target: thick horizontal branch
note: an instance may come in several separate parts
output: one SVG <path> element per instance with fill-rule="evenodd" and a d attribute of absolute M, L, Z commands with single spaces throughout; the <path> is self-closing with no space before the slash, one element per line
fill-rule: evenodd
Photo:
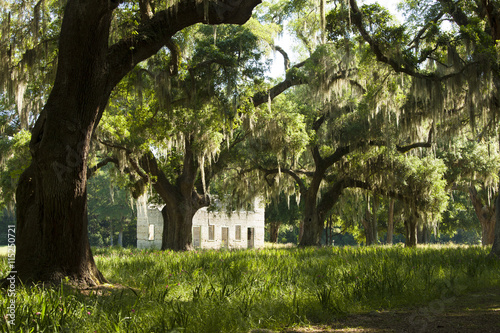
<path fill-rule="evenodd" d="M 418 142 L 402 146 L 400 145 L 396 145 L 396 150 L 401 153 L 405 153 L 413 149 L 420 148 L 428 148 L 432 147 L 432 139 L 434 128 L 432 127 L 429 132 L 427 141 L 425 142 Z M 382 141 L 372 140 L 368 142 L 368 145 L 373 146 L 381 147 L 389 145 L 387 144 L 389 143 Z"/>
<path fill-rule="evenodd" d="M 291 70 L 288 71 L 285 80 L 272 87 L 272 88 L 265 92 L 260 92 L 255 94 L 252 99 L 255 108 L 267 102 L 271 101 L 289 88 L 294 86 L 301 85 L 306 83 L 302 78 L 290 74 L 292 70 L 300 68 L 304 66 L 305 62 L 301 62 L 301 63 L 294 65 Z"/>
<path fill-rule="evenodd" d="M 432 138 L 434 129 L 433 125 L 429 132 L 427 142 L 422 142 L 410 144 L 405 146 L 401 146 L 397 145 L 396 146 L 397 151 L 401 153 L 405 153 L 413 149 L 418 148 L 430 148 L 432 145 Z"/>
<path fill-rule="evenodd" d="M 177 32 L 196 23 L 219 24 L 243 24 L 251 17 L 254 7 L 261 3 L 261 0 L 224 0 L 214 1 L 182 0 L 176 2 L 164 10 L 156 12 L 150 19 L 146 17 L 134 36 L 126 38 L 111 46 L 108 55 L 108 60 L 110 71 L 108 86 L 112 88 L 131 70 L 140 62 L 157 53 L 171 38 Z"/>
<path fill-rule="evenodd" d="M 370 184 L 366 182 L 351 178 L 343 178 L 332 185 L 329 190 L 322 194 L 320 203 L 318 205 L 318 210 L 320 214 L 326 214 L 338 201 L 341 195 L 343 190 L 347 188 L 359 188 L 367 190 L 370 190 L 371 188 Z"/>
<path fill-rule="evenodd" d="M 139 160 L 139 164 L 136 163 L 132 165 L 135 171 L 144 179 L 151 182 L 153 186 L 156 191 L 160 196 L 166 202 L 172 197 L 177 197 L 179 194 L 177 188 L 173 185 L 170 182 L 163 171 L 160 168 L 155 157 L 151 152 L 146 152 Z M 149 174 L 155 177 L 154 181 L 150 180 Z"/>
<path fill-rule="evenodd" d="M 324 159 L 324 163 L 329 166 L 328 167 L 341 160 L 344 156 L 348 155 L 351 151 L 351 147 L 349 146 L 342 146 L 344 147 L 339 147 L 335 150 L 336 151 Z"/>
<path fill-rule="evenodd" d="M 99 140 L 101 139 L 97 140 L 102 144 L 108 147 L 120 150 L 124 150 L 127 154 L 130 154 L 131 152 L 131 150 L 125 147 L 114 143 L 106 140 Z"/>
<path fill-rule="evenodd" d="M 307 189 L 305 185 L 303 180 L 300 178 L 299 173 L 293 170 L 286 168 L 282 168 L 266 169 L 261 167 L 257 168 L 264 173 L 267 181 L 267 176 L 269 175 L 273 175 L 281 173 L 283 173 L 287 174 L 293 178 L 299 187 L 299 190 L 303 196 L 307 191 Z"/>
<path fill-rule="evenodd" d="M 102 160 L 94 166 L 87 169 L 87 179 L 90 179 L 97 171 L 98 170 L 103 167 L 110 163 L 118 164 L 119 163 L 117 158 L 113 157 L 106 157 L 106 158 Z"/>

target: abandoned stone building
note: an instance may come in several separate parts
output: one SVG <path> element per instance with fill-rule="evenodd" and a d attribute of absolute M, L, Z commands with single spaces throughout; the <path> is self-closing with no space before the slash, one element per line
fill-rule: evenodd
<path fill-rule="evenodd" d="M 200 209 L 195 215 L 193 219 L 192 234 L 192 243 L 195 248 L 208 249 L 216 249 L 225 248 L 232 249 L 259 248 L 264 246 L 264 236 L 265 232 L 264 217 L 264 207 L 258 202 L 256 202 L 254 211 L 245 211 L 233 212 L 229 215 L 224 212 L 213 212 L 205 208 Z M 146 196 L 142 196 L 137 201 L 137 248 L 150 248 L 161 249 L 163 230 L 163 220 L 161 212 L 161 207 L 149 204 Z"/>

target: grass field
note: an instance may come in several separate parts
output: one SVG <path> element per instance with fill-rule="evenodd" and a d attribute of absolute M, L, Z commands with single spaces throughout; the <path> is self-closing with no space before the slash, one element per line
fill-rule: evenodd
<path fill-rule="evenodd" d="M 382 247 L 289 248 L 234 251 L 197 251 L 182 253 L 129 249 L 95 249 L 94 253 L 99 268 L 114 285 L 98 292 L 80 293 L 63 286 L 50 290 L 34 287 L 27 289 L 17 286 L 16 291 L 16 327 L 9 327 L 5 320 L 0 321 L 0 332 L 249 332 L 256 329 L 281 330 L 289 327 L 331 323 L 348 314 L 389 309 L 411 305 L 430 304 L 437 299 L 446 306 L 446 301 L 462 294 L 500 286 L 500 261 L 487 258 L 488 249 L 480 247 L 420 247 L 415 249 Z M 0 313 L 6 313 L 9 300 L 4 293 L 0 297 Z M 6 257 L 0 261 L 0 276 L 7 274 Z"/>

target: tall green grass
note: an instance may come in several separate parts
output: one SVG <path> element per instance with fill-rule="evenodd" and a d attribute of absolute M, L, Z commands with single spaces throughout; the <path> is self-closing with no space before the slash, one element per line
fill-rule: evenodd
<path fill-rule="evenodd" d="M 9 327 L 4 319 L 0 319 L 0 332 L 245 332 L 258 328 L 275 329 L 312 323 L 329 323 L 346 314 L 413 305 L 424 305 L 438 298 L 449 299 L 455 295 L 500 285 L 500 261 L 486 258 L 489 250 L 481 247 L 420 247 L 416 249 L 397 247 L 362 247 L 290 249 L 269 248 L 258 250 L 226 251 L 197 251 L 181 253 L 128 249 L 94 249 L 97 266 L 111 282 L 125 287 L 110 288 L 102 295 L 96 292 L 85 295 L 63 286 L 56 289 L 28 288 L 16 287 L 16 326 Z M 7 313 L 8 297 L 3 292 L 0 301 L 0 314 Z M 0 263 L 1 276 L 7 274 L 7 262 L 5 256 Z"/>

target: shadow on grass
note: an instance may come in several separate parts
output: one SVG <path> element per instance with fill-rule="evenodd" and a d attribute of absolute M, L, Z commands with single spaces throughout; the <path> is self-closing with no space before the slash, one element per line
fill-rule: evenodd
<path fill-rule="evenodd" d="M 450 302 L 439 302 L 433 301 L 426 305 L 418 307 L 350 315 L 331 325 L 316 326 L 290 329 L 282 331 L 288 333 L 310 333 L 359 332 L 367 333 L 372 332 L 380 333 L 391 332 L 412 332 L 419 333 L 428 332 L 453 333 L 500 332 L 500 287 L 493 288 L 479 292 L 471 293 L 450 298 Z"/>

